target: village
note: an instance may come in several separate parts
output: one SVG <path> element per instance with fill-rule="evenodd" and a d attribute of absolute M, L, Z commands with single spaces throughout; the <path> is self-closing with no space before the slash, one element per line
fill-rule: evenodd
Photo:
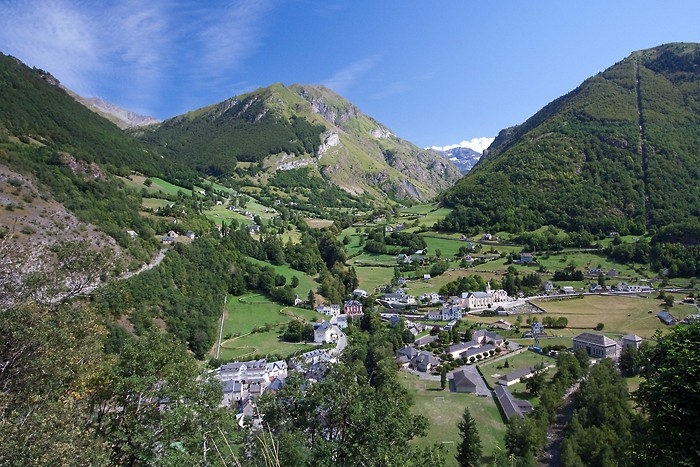
<path fill-rule="evenodd" d="M 507 419 L 527 414 L 533 410 L 532 402 L 516 398 L 508 388 L 553 368 L 557 351 L 553 350 L 546 353 L 550 360 L 547 364 L 514 367 L 495 375 L 496 385 L 490 384 L 480 368 L 488 362 L 503 361 L 522 352 L 545 353 L 538 344 L 549 336 L 542 319 L 545 310 L 525 298 L 509 297 L 505 290 L 493 290 L 488 283 L 485 291 L 463 293 L 459 296 L 442 297 L 435 293 L 425 294 L 417 298 L 406 294 L 401 287 L 387 286 L 375 300 L 374 310 L 383 310 L 379 315 L 391 327 L 400 326 L 412 336 L 412 340 L 396 352 L 395 361 L 399 370 L 439 385 L 442 381 L 450 392 L 471 394 L 494 399 Z M 359 320 L 364 314 L 362 300 L 370 296 L 365 290 L 355 289 L 352 298 L 340 304 L 318 305 L 313 310 L 324 317 L 313 325 L 313 341 L 318 347 L 288 360 L 268 361 L 264 359 L 224 364 L 211 374 L 222 383 L 223 393 L 222 406 L 237 410 L 239 425 L 261 422 L 256 417 L 255 400 L 263 394 L 278 391 L 290 372 L 298 372 L 310 383 L 321 380 L 332 365 L 336 364 L 348 341 L 344 332 L 353 320 Z M 640 348 L 643 338 L 632 333 L 615 340 L 598 333 L 583 332 L 570 339 L 567 350 L 574 353 L 582 349 L 591 359 L 618 358 L 623 348 Z M 484 314 L 496 316 L 485 329 L 458 331 L 463 318 Z M 524 328 L 518 327 L 522 338 L 532 339 L 532 344 L 526 345 L 504 338 L 497 332 L 514 330 L 513 316 L 520 325 L 524 316 L 528 324 Z M 676 324 L 676 319 L 664 309 L 656 315 L 664 325 Z M 617 286 L 621 295 L 639 291 L 622 282 Z M 429 312 L 418 313 L 421 304 L 430 306 Z M 562 296 L 571 295 L 562 289 Z"/>

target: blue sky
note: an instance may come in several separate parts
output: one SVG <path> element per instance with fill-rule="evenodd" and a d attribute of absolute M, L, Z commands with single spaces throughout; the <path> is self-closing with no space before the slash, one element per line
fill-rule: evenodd
<path fill-rule="evenodd" d="M 82 95 L 99 97 L 130 110 L 163 119 L 277 82 L 327 85 L 392 130 L 397 135 L 422 147 L 455 145 L 474 139 L 478 150 L 502 129 L 522 122 L 545 105 L 635 51 L 670 42 L 700 42 L 700 5 L 699 1 L 593 0 L 578 2 L 540 0 L 536 2 L 460 0 L 443 1 L 395 0 L 279 0 L 228 1 L 212 0 L 0 0 L 0 51 L 54 74 L 63 84 Z"/>

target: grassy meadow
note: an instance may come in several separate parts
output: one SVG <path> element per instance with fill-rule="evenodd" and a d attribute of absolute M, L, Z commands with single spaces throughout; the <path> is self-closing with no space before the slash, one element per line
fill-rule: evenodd
<path fill-rule="evenodd" d="M 249 257 L 248 260 L 249 261 L 260 266 L 268 266 L 274 269 L 277 274 L 284 276 L 287 280 L 287 284 L 290 284 L 293 276 L 297 277 L 299 281 L 299 286 L 295 289 L 300 298 L 306 299 L 310 289 L 316 290 L 319 284 L 315 282 L 314 278 L 301 271 L 296 270 L 287 265 L 275 265 L 268 262 Z"/>
<path fill-rule="evenodd" d="M 667 329 L 655 315 L 664 308 L 663 301 L 652 297 L 644 298 L 633 296 L 590 295 L 583 298 L 576 298 L 561 300 L 535 300 L 531 302 L 546 310 L 550 316 L 565 316 L 568 320 L 568 325 L 566 329 L 552 331 L 559 335 L 572 337 L 582 332 L 592 330 L 599 322 L 604 324 L 603 333 L 611 337 L 620 336 L 630 333 L 636 334 L 644 338 L 651 338 L 656 330 L 662 330 Z M 694 305 L 677 304 L 668 310 L 679 320 L 690 314 L 698 312 Z"/>
<path fill-rule="evenodd" d="M 228 360 L 245 358 L 257 354 L 270 354 L 274 353 L 285 355 L 314 348 L 306 344 L 285 343 L 279 340 L 279 336 L 284 332 L 286 324 L 293 319 L 300 319 L 306 321 L 320 320 L 323 316 L 311 310 L 284 306 L 273 302 L 265 296 L 256 294 L 249 294 L 239 297 L 229 296 L 227 300 L 226 317 L 223 328 L 220 358 Z M 216 355 L 214 350 L 212 356 Z"/>
<path fill-rule="evenodd" d="M 471 394 L 449 392 L 448 390 L 440 391 L 440 382 L 421 379 L 414 375 L 401 371 L 398 376 L 402 384 L 407 388 L 414 401 L 414 411 L 427 417 L 430 423 L 427 437 L 413 440 L 416 445 L 425 446 L 436 444 L 441 444 L 445 449 L 445 456 L 447 460 L 447 465 L 453 466 L 457 465 L 455 457 L 457 445 L 461 440 L 456 424 L 461 420 L 465 407 L 469 408 L 472 417 L 476 420 L 482 444 L 483 452 L 482 461 L 486 461 L 497 446 L 503 448 L 503 441 L 506 430 L 504 420 L 499 408 L 492 397 L 481 397 Z"/>
<path fill-rule="evenodd" d="M 546 366 L 555 364 L 556 360 L 554 358 L 531 351 L 523 351 L 516 354 L 510 354 L 503 359 L 499 359 L 495 361 L 490 361 L 479 365 L 482 374 L 488 386 L 491 388 L 495 387 L 499 378 L 504 375 L 512 373 L 518 370 L 533 366 L 539 363 L 544 363 Z M 523 392 L 525 388 L 525 383 L 519 383 L 510 387 L 513 393 L 513 388 L 519 392 Z M 508 362 L 508 367 L 504 367 L 506 359 Z M 523 385 L 518 388 L 518 384 Z"/>

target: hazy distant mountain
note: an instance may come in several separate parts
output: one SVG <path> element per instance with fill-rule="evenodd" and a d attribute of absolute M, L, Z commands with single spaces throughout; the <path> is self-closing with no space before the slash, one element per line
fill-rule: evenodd
<path fill-rule="evenodd" d="M 67 91 L 81 103 L 90 109 L 111 121 L 119 127 L 123 129 L 149 125 L 159 123 L 159 120 L 153 117 L 140 115 L 122 108 L 118 106 L 99 98 L 87 98 L 80 96 L 69 90 Z"/>
<path fill-rule="evenodd" d="M 462 174 L 468 173 L 480 159 L 483 154 L 472 149 L 463 147 L 458 147 L 444 151 L 440 150 L 435 151 L 450 160 L 455 164 Z"/>
<path fill-rule="evenodd" d="M 595 76 L 584 81 L 578 88 L 548 104 L 524 123 L 500 132 L 476 167 L 443 196 L 446 204 L 457 208 L 444 223 L 443 228 L 461 231 L 475 225 L 486 225 L 489 229 L 514 231 L 533 230 L 545 225 L 554 225 L 573 232 L 588 231 L 593 233 L 653 231 L 671 223 L 700 216 L 700 192 L 697 187 L 700 174 L 700 44 L 676 43 L 636 52 Z"/>
<path fill-rule="evenodd" d="M 281 170 L 304 169 L 353 195 L 365 195 L 380 201 L 387 198 L 427 200 L 453 185 L 462 176 L 456 166 L 432 150 L 422 149 L 398 137 L 377 121 L 361 112 L 356 106 L 323 86 L 314 86 L 274 84 L 211 106 L 196 110 L 135 132 L 142 140 L 173 159 L 207 174 L 217 176 L 229 176 L 235 172 L 240 173 L 242 182 L 249 183 L 253 178 L 265 186 L 267 177 Z M 250 169 L 250 162 L 255 164 L 254 170 Z"/>

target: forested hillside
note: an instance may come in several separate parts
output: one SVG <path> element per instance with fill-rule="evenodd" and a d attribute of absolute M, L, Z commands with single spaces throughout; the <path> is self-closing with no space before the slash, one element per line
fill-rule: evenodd
<path fill-rule="evenodd" d="M 700 213 L 700 193 L 696 189 L 700 166 L 700 105 L 698 99 L 700 88 L 700 47 L 696 44 L 671 44 L 635 53 L 601 73 L 585 81 L 576 89 L 549 104 L 523 124 L 502 132 L 476 167 L 444 196 L 444 202 L 456 209 L 439 227 L 446 230 L 472 231 L 481 226 L 492 230 L 521 231 L 534 230 L 544 225 L 553 225 L 573 232 L 586 231 L 594 234 L 616 232 L 641 234 L 680 220 L 697 217 Z"/>

